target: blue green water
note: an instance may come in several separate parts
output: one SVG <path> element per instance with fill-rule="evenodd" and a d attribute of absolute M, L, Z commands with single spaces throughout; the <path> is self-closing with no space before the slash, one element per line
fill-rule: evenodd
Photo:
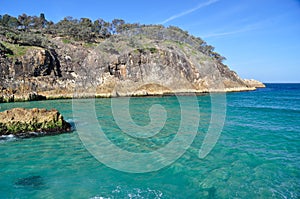
<path fill-rule="evenodd" d="M 251 92 L 229 93 L 226 96 L 227 107 L 225 124 L 219 140 L 211 152 L 203 159 L 198 158 L 199 150 L 209 125 L 211 110 L 210 96 L 197 96 L 201 117 L 197 135 L 192 144 L 181 157 L 172 164 L 158 171 L 138 174 L 122 172 L 108 167 L 95 159 L 86 149 L 81 141 L 77 132 L 53 136 L 28 139 L 16 139 L 0 140 L 0 198 L 300 198 L 300 84 L 267 84 L 267 88 Z M 173 139 L 179 125 L 180 115 L 180 109 L 177 98 L 173 96 L 168 97 L 130 98 L 130 112 L 134 121 L 140 125 L 147 125 L 150 121 L 148 109 L 154 104 L 160 104 L 167 110 L 168 118 L 165 125 L 157 136 L 147 139 L 137 139 L 124 134 L 117 126 L 111 112 L 111 99 L 96 99 L 95 105 L 98 120 L 110 140 L 116 145 L 124 150 L 146 152 L 162 147 Z M 72 115 L 72 100 L 54 100 L 33 102 L 0 104 L 0 111 L 15 107 L 57 108 L 64 116 L 66 120 L 73 122 L 77 120 Z M 85 125 L 87 133 L 89 132 L 89 123 Z M 187 96 L 182 99 L 190 100 Z"/>

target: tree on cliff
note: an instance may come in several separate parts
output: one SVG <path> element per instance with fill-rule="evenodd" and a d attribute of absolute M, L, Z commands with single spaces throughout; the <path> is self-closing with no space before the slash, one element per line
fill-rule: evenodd
<path fill-rule="evenodd" d="M 102 18 L 98 19 L 93 22 L 92 31 L 96 33 L 96 35 L 97 35 L 101 38 L 106 38 L 110 36 L 111 35 L 109 31 L 110 24 L 102 19 L 100 19 Z"/>
<path fill-rule="evenodd" d="M 24 12 L 23 14 L 18 16 L 18 19 L 21 25 L 21 29 L 22 28 L 26 30 L 28 29 L 30 22 L 31 18 L 30 20 L 30 16 L 27 16 Z"/>
<path fill-rule="evenodd" d="M 114 19 L 112 22 L 112 32 L 113 34 L 120 33 L 123 31 L 123 27 L 125 23 L 125 21 L 121 19 Z"/>
<path fill-rule="evenodd" d="M 3 15 L 0 19 L 0 23 L 3 27 L 4 26 L 16 29 L 20 24 L 20 23 L 17 18 L 11 16 L 7 14 Z"/>
<path fill-rule="evenodd" d="M 92 42 L 95 38 L 95 34 L 92 32 L 92 28 L 93 24 L 91 20 L 87 18 L 81 18 L 78 25 L 78 35 L 77 39 L 80 40 L 86 41 L 88 42 Z"/>
<path fill-rule="evenodd" d="M 13 17 L 7 14 L 0 16 L 0 25 L 9 28 L 14 29 L 14 31 L 4 31 L 0 34 L 4 34 L 12 43 L 18 43 L 24 45 L 47 46 L 46 38 L 38 34 L 43 33 L 50 34 L 53 36 L 59 36 L 80 41 L 91 43 L 95 42 L 98 38 L 105 39 L 111 37 L 111 35 L 118 34 L 135 34 L 145 35 L 153 39 L 160 40 L 170 40 L 178 42 L 181 44 L 188 44 L 204 54 L 213 58 L 220 62 L 226 59 L 215 51 L 213 46 L 209 45 L 199 37 L 195 37 L 187 32 L 175 26 L 170 26 L 167 28 L 161 25 L 141 25 L 137 23 L 127 23 L 122 19 L 114 19 L 111 23 L 100 19 L 93 21 L 91 19 L 87 18 L 76 19 L 72 17 L 66 17 L 57 23 L 53 23 L 52 21 L 47 21 L 44 14 L 42 12 L 39 17 L 35 16 L 29 16 L 25 14 L 19 15 L 18 18 Z M 19 32 L 24 29 L 26 33 Z M 129 30 L 133 30 L 134 31 L 126 32 Z"/>
<path fill-rule="evenodd" d="M 46 21 L 45 16 L 43 12 L 42 14 L 41 12 L 40 17 L 36 17 L 36 16 L 32 18 L 33 26 L 34 27 L 39 30 L 40 30 L 46 27 L 47 23 L 47 19 Z"/>

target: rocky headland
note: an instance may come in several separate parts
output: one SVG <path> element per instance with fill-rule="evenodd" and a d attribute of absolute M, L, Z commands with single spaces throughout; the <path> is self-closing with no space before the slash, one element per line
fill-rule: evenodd
<path fill-rule="evenodd" d="M 33 108 L 34 109 L 14 108 L 0 113 L 0 138 L 5 136 L 12 135 L 24 138 L 29 137 L 33 137 L 47 135 L 53 135 L 72 131 L 71 130 L 71 125 L 63 119 L 63 117 L 58 111 L 54 109 L 50 110 Z"/>
<path fill-rule="evenodd" d="M 262 82 L 252 79 L 244 79 L 244 82 L 249 85 L 256 88 L 264 88 L 265 86 Z"/>
<path fill-rule="evenodd" d="M 27 27 L 25 31 L 21 29 L 7 26 L 1 26 L 0 35 L 0 102 L 7 102 L 33 100 L 65 98 L 94 96 L 99 97 L 162 95 L 176 93 L 196 93 L 242 91 L 253 90 L 264 85 L 256 80 L 244 80 L 222 62 L 225 58 L 215 52 L 214 48 L 201 39 L 193 36 L 176 27 L 165 27 L 157 25 L 151 26 L 131 24 L 127 24 L 122 21 L 116 21 L 109 25 L 102 25 L 102 32 L 98 30 L 100 21 L 92 22 L 88 19 L 84 18 L 78 21 L 66 18 L 57 24 L 49 23 L 40 29 Z"/>

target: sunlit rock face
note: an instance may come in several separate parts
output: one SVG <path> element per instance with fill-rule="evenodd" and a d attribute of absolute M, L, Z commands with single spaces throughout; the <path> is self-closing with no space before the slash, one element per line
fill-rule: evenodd
<path fill-rule="evenodd" d="M 65 38 L 48 35 L 49 45 L 44 47 L 30 46 L 24 47 L 22 54 L 16 54 L 9 55 L 9 49 L 0 53 L 0 102 L 30 100 L 33 95 L 42 96 L 32 99 L 57 98 L 68 98 L 73 97 L 74 90 L 81 89 L 101 97 L 141 95 L 159 95 L 167 93 L 184 92 L 218 92 L 252 90 L 256 87 L 263 87 L 262 83 L 252 80 L 243 80 L 236 73 L 232 71 L 218 59 L 195 47 L 188 35 L 178 35 L 165 29 L 160 29 L 155 36 L 139 30 L 139 34 L 115 35 L 114 37 L 89 44 L 80 41 L 64 42 Z M 162 32 L 163 38 L 158 37 Z"/>
<path fill-rule="evenodd" d="M 71 125 L 63 119 L 63 117 L 58 111 L 54 109 L 50 110 L 33 108 L 34 109 L 14 108 L 0 113 L 0 135 L 13 135 L 19 137 L 31 137 L 45 135 L 49 135 L 58 134 L 71 131 Z"/>

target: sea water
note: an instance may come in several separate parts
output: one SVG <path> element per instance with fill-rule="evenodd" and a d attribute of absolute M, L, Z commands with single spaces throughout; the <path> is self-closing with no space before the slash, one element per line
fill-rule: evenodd
<path fill-rule="evenodd" d="M 158 170 L 144 173 L 134 173 L 126 172 L 108 166 L 92 155 L 81 140 L 80 136 L 88 135 L 92 129 L 90 122 L 81 122 L 73 114 L 72 100 L 59 100 L 0 104 L 0 112 L 15 107 L 58 109 L 67 121 L 71 122 L 75 129 L 77 124 L 84 126 L 84 132 L 75 131 L 71 133 L 53 136 L 24 139 L 17 139 L 10 137 L 0 140 L 0 198 L 173 198 L 300 198 L 300 84 L 267 84 L 268 87 L 249 92 L 227 93 L 226 98 L 225 121 L 220 136 L 215 145 L 205 158 L 199 158 L 199 152 L 209 128 L 212 116 L 212 98 L 209 94 L 196 97 L 199 107 L 200 119 L 196 135 L 192 143 L 181 156 L 172 163 Z M 165 109 L 167 118 L 163 126 L 156 135 L 148 138 L 137 138 L 124 133 L 115 120 L 111 105 L 111 99 L 95 99 L 95 116 L 107 138 L 117 147 L 130 152 L 147 153 L 157 150 L 171 142 L 175 137 L 179 127 L 182 113 L 179 101 L 176 96 L 167 96 L 163 97 L 129 98 L 129 109 L 132 120 L 139 126 L 144 126 L 150 123 L 152 119 L 149 115 L 149 109 L 157 103 Z M 115 157 L 119 155 L 109 151 L 103 151 L 103 155 Z M 189 101 L 192 96 L 179 96 L 183 100 Z M 115 100 L 125 100 L 121 98 Z"/>

